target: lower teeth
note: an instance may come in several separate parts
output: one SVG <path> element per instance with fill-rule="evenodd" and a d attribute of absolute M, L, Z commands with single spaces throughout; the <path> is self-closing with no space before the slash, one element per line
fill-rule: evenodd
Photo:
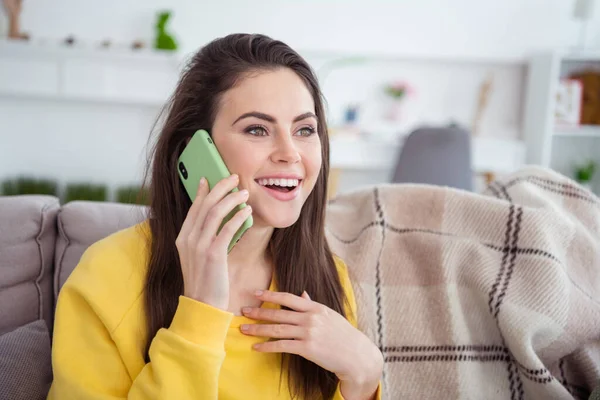
<path fill-rule="evenodd" d="M 279 191 L 284 192 L 288 192 L 294 189 L 291 187 L 282 187 L 274 185 L 268 185 L 265 187 L 268 187 L 270 189 Z"/>

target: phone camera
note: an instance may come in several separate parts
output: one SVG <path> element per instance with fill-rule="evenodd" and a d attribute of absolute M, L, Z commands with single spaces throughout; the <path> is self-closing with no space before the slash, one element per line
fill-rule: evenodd
<path fill-rule="evenodd" d="M 209 136 L 207 139 L 210 144 L 213 144 L 213 142 L 211 138 Z"/>
<path fill-rule="evenodd" d="M 186 179 L 188 178 L 188 174 L 187 170 L 184 165 L 183 162 L 180 162 L 179 165 L 179 169 L 184 179 Z"/>

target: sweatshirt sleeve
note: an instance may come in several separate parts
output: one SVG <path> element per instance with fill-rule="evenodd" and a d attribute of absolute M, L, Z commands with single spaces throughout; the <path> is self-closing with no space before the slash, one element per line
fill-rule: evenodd
<path fill-rule="evenodd" d="M 214 399 L 218 398 L 219 373 L 225 357 L 224 344 L 232 314 L 226 312 L 188 298 L 181 296 L 175 316 L 169 329 L 160 329 L 153 341 L 149 351 L 150 361 L 135 379 L 127 395 L 128 399 Z"/>
<path fill-rule="evenodd" d="M 130 343 L 115 340 L 115 327 L 109 322 L 113 319 L 120 320 L 124 317 L 110 310 L 118 301 L 118 288 L 113 295 L 106 298 L 98 295 L 98 288 L 111 283 L 104 275 L 93 272 L 87 262 L 102 263 L 90 256 L 84 257 L 61 291 L 58 300 L 53 341 L 52 359 L 54 379 L 47 399 L 54 400 L 101 400 L 130 399 L 134 400 L 159 399 L 217 399 L 220 370 L 225 357 L 224 343 L 233 314 L 185 297 L 181 296 L 171 325 L 167 328 L 160 329 L 151 342 L 149 353 L 150 362 L 144 365 L 140 357 L 141 348 L 137 340 Z M 142 369 L 136 376 L 132 376 L 131 365 L 137 363 Z"/>

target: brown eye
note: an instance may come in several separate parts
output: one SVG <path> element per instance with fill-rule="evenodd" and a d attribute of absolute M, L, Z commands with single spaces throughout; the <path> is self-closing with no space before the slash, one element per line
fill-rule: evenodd
<path fill-rule="evenodd" d="M 309 126 L 299 129 L 298 132 L 299 136 L 302 136 L 307 137 L 313 135 L 316 131 L 317 130 L 313 127 Z"/>
<path fill-rule="evenodd" d="M 247 133 L 254 136 L 266 136 L 267 133 L 265 128 L 261 126 L 257 125 L 253 126 L 249 126 L 245 131 Z"/>

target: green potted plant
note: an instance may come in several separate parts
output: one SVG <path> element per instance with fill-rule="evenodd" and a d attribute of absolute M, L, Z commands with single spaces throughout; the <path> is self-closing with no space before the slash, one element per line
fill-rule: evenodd
<path fill-rule="evenodd" d="M 143 187 L 139 185 L 132 185 L 118 188 L 116 192 L 116 201 L 120 203 L 130 204 L 134 204 L 149 205 L 149 193 L 148 189 Z"/>
<path fill-rule="evenodd" d="M 156 27 L 155 49 L 160 50 L 173 51 L 177 50 L 178 46 L 176 41 L 172 34 L 166 31 L 166 26 L 171 16 L 171 11 L 163 11 L 158 14 L 155 29 Z"/>
<path fill-rule="evenodd" d="M 592 191 L 592 181 L 595 171 L 596 167 L 596 163 L 594 161 L 590 161 L 584 164 L 576 166 L 575 171 L 575 179 L 584 187 Z"/>
<path fill-rule="evenodd" d="M 405 82 L 400 81 L 398 82 L 390 83 L 384 87 L 384 91 L 390 101 L 389 108 L 387 111 L 386 116 L 387 119 L 393 121 L 399 121 L 401 114 L 401 106 L 405 97 L 414 94 L 414 90 L 409 84 Z"/>
<path fill-rule="evenodd" d="M 41 195 L 46 195 L 57 196 L 57 182 L 49 179 L 38 179 L 31 177 L 23 176 L 17 178 L 5 180 L 2 184 L 2 194 L 7 196 L 12 195 L 32 195 L 36 194 Z"/>
<path fill-rule="evenodd" d="M 67 203 L 71 201 L 79 200 L 96 201 L 103 202 L 101 201 L 106 201 L 107 195 L 107 189 L 105 185 L 99 185 L 84 183 L 73 183 L 66 186 L 64 196 L 63 203 Z"/>

